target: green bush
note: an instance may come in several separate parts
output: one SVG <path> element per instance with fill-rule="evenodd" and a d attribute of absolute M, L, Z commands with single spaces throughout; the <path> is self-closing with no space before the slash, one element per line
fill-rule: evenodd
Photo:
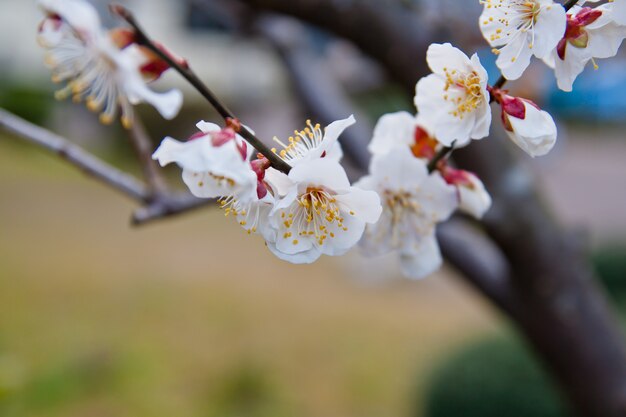
<path fill-rule="evenodd" d="M 25 119 L 37 124 L 43 124 L 48 116 L 55 101 L 53 97 L 53 93 L 49 90 L 23 84 L 17 84 L 4 81 L 0 83 L 0 107 L 5 109 Z"/>
<path fill-rule="evenodd" d="M 606 247 L 596 252 L 592 257 L 592 261 L 595 269 L 598 275 L 607 288 L 610 293 L 619 300 L 624 300 L 626 297 L 626 245 L 619 245 Z"/>
<path fill-rule="evenodd" d="M 565 417 L 570 415 L 565 410 L 563 403 L 544 371 L 531 354 L 519 341 L 511 337 L 482 341 L 465 348 L 450 359 L 434 373 L 426 402 L 425 417 Z"/>

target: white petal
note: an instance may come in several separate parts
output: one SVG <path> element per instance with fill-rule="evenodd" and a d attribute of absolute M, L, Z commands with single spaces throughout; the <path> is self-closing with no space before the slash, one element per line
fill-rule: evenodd
<path fill-rule="evenodd" d="M 288 255 L 294 255 L 300 253 L 309 251 L 315 248 L 314 238 L 305 236 L 291 236 L 285 235 L 284 229 L 279 229 L 276 241 L 276 249 L 283 254 Z"/>
<path fill-rule="evenodd" d="M 275 193 L 276 196 L 279 197 L 286 195 L 291 189 L 294 185 L 294 183 L 287 175 L 282 172 L 271 167 L 265 171 L 265 180 L 270 186 Z"/>
<path fill-rule="evenodd" d="M 573 47 L 571 44 L 566 45 L 565 60 L 561 60 L 555 50 L 553 53 L 554 69 L 558 87 L 562 90 L 567 92 L 572 91 L 573 84 L 579 74 L 583 72 L 585 65 L 590 61 L 591 57 L 586 49 Z"/>
<path fill-rule="evenodd" d="M 433 234 L 422 241 L 422 243 L 417 251 L 408 253 L 401 254 L 401 265 L 403 274 L 409 278 L 416 279 L 421 279 L 437 271 L 442 266 L 442 256 L 436 238 Z"/>
<path fill-rule="evenodd" d="M 393 235 L 394 231 L 394 223 L 391 212 L 386 208 L 376 224 L 368 224 L 360 242 L 359 243 L 360 248 L 365 255 L 370 256 L 383 255 L 397 249 L 394 245 Z"/>
<path fill-rule="evenodd" d="M 416 121 L 416 117 L 406 112 L 402 111 L 383 115 L 378 121 L 375 127 L 372 140 L 369 145 L 368 149 L 373 154 L 380 154 L 388 152 L 391 148 L 401 147 L 405 148 L 412 145 L 415 139 Z"/>
<path fill-rule="evenodd" d="M 428 169 L 426 163 L 421 159 L 414 157 L 409 149 L 395 149 L 384 155 L 374 155 L 371 162 L 370 171 L 383 189 L 404 189 L 409 190 L 420 186 L 428 177 Z M 359 186 L 358 183 L 354 186 Z"/>
<path fill-rule="evenodd" d="M 416 89 L 415 104 L 421 116 L 432 122 L 433 133 L 436 139 L 445 146 L 451 146 L 452 142 L 456 141 L 456 146 L 463 146 L 470 142 L 470 133 L 472 126 L 473 120 L 468 116 L 461 120 L 451 115 L 455 110 L 455 105 L 450 101 L 446 101 L 444 98 L 445 81 L 438 75 L 432 74 L 421 79 L 417 84 Z"/>
<path fill-rule="evenodd" d="M 588 48 L 591 55 L 595 58 L 607 58 L 614 57 L 617 53 L 626 35 L 626 27 L 610 22 L 610 23 L 594 31 L 589 30 L 590 34 Z"/>
<path fill-rule="evenodd" d="M 272 242 L 266 242 L 269 250 L 276 256 L 280 259 L 294 264 L 309 264 L 315 262 L 322 254 L 317 247 L 312 247 L 310 250 L 301 252 L 294 254 L 288 254 L 284 253 L 277 249 L 276 244 Z"/>
<path fill-rule="evenodd" d="M 336 200 L 347 214 L 345 218 L 354 217 L 366 223 L 375 223 L 381 215 L 382 209 L 380 198 L 376 192 L 364 190 L 354 187 L 348 193 L 335 196 Z"/>
<path fill-rule="evenodd" d="M 532 50 L 535 56 L 541 59 L 549 55 L 552 50 L 555 49 L 565 33 L 567 19 L 565 10 L 562 6 L 549 0 L 546 5 L 542 6 L 541 10 L 537 18 L 534 29 L 536 34 L 533 45 Z"/>
<path fill-rule="evenodd" d="M 457 207 L 458 202 L 455 188 L 445 182 L 445 181 L 438 172 L 434 172 L 421 184 L 420 193 L 420 202 L 423 211 L 432 219 L 438 222 L 448 219 Z"/>
<path fill-rule="evenodd" d="M 483 183 L 476 176 L 472 175 L 471 176 L 472 187 L 462 185 L 458 187 L 459 197 L 460 202 L 459 207 L 460 210 L 480 220 L 490 208 L 492 204 L 492 198 L 486 190 Z"/>
<path fill-rule="evenodd" d="M 336 121 L 332 123 L 326 127 L 324 133 L 324 137 L 320 146 L 317 150 L 311 152 L 311 157 L 314 158 L 321 157 L 324 152 L 330 152 L 331 150 L 337 142 L 340 135 L 349 127 L 356 123 L 356 121 L 353 115 L 348 117 L 348 118 Z"/>
<path fill-rule="evenodd" d="M 152 158 L 157 161 L 163 166 L 176 162 L 181 166 L 192 171 L 200 172 L 208 169 L 210 164 L 206 159 L 204 149 L 212 147 L 209 136 L 205 136 L 188 142 L 181 142 L 167 136 L 154 153 Z"/>
<path fill-rule="evenodd" d="M 334 237 L 330 237 L 326 239 L 320 249 L 323 254 L 330 256 L 339 256 L 343 255 L 356 245 L 363 235 L 365 228 L 365 223 L 358 218 L 347 215 L 346 216 L 342 225 L 344 228 L 340 228 L 336 222 L 328 226 L 328 231 L 333 234 Z"/>
<path fill-rule="evenodd" d="M 309 185 L 326 187 L 332 190 L 340 191 L 350 189 L 350 184 L 346 172 L 338 162 L 329 159 L 323 158 L 303 162 L 292 168 L 289 174 L 289 178 L 295 183 L 300 183 Z"/>
<path fill-rule="evenodd" d="M 196 124 L 196 126 L 201 132 L 206 133 L 217 132 L 221 130 L 220 126 L 214 123 L 208 122 L 202 120 Z"/>
<path fill-rule="evenodd" d="M 164 93 L 157 93 L 148 88 L 145 83 L 138 70 L 139 63 L 144 55 L 137 45 L 130 45 L 120 52 L 115 54 L 119 55 L 118 64 L 120 68 L 119 76 L 129 101 L 133 104 L 137 104 L 140 102 L 146 102 L 155 107 L 164 118 L 169 120 L 175 117 L 179 112 L 183 102 L 183 96 L 181 90 L 173 89 Z"/>
<path fill-rule="evenodd" d="M 460 50 L 449 43 L 444 44 L 431 44 L 427 51 L 427 61 L 430 68 L 435 74 L 444 74 L 444 69 L 452 70 L 455 69 L 461 72 L 465 72 L 472 67 L 469 57 Z"/>
<path fill-rule="evenodd" d="M 481 104 L 481 108 L 477 110 L 477 115 L 474 127 L 470 134 L 470 138 L 477 140 L 485 138 L 489 135 L 492 118 L 492 114 L 490 105 L 488 101 Z"/>
<path fill-rule="evenodd" d="M 501 49 L 497 59 L 496 64 L 501 71 L 504 77 L 509 80 L 517 80 L 524 72 L 528 68 L 533 51 L 529 48 L 528 33 L 526 33 L 517 37 Z"/>
<path fill-rule="evenodd" d="M 557 137 L 557 129 L 553 119 L 549 113 L 538 109 L 525 102 L 526 116 L 524 120 L 509 116 L 508 118 L 513 129 L 513 132 L 506 130 L 511 140 L 532 157 L 545 155 L 554 147 Z"/>
<path fill-rule="evenodd" d="M 77 31 L 79 31 L 81 36 L 87 36 L 90 40 L 94 41 L 102 35 L 102 29 L 100 19 L 96 10 L 89 2 L 82 0 L 40 0 L 39 5 L 47 11 L 58 15 Z"/>
<path fill-rule="evenodd" d="M 613 7 L 613 17 L 616 23 L 617 23 L 621 25 L 626 25 L 626 0 L 614 0 Z"/>

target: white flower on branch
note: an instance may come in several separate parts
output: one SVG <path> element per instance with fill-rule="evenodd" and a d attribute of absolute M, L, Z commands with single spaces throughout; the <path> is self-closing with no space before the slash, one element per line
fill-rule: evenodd
<path fill-rule="evenodd" d="M 488 135 L 491 122 L 491 114 L 487 86 L 488 78 L 487 73 L 476 54 L 470 59 L 461 51 L 450 44 L 431 44 L 427 52 L 427 62 L 434 73 L 418 81 L 416 89 L 415 104 L 421 116 L 432 123 L 433 134 L 444 146 L 449 146 L 456 141 L 456 146 L 463 146 L 468 144 L 471 139 L 482 139 Z"/>
<path fill-rule="evenodd" d="M 375 192 L 352 187 L 344 170 L 337 161 L 325 157 L 299 163 L 291 170 L 286 179 L 289 183 L 285 195 L 278 200 L 270 215 L 270 223 L 275 232 L 273 236 L 266 236 L 268 248 L 279 258 L 296 264 L 312 263 L 322 255 L 337 256 L 342 255 L 355 246 L 362 236 L 366 223 L 375 223 L 380 216 L 382 210 L 379 197 Z"/>
<path fill-rule="evenodd" d="M 444 166 L 439 170 L 447 183 L 457 188 L 457 196 L 459 204 L 459 210 L 468 214 L 480 220 L 491 207 L 492 203 L 492 199 L 481 180 L 474 174 L 470 172 L 453 168 L 449 166 Z"/>
<path fill-rule="evenodd" d="M 494 49 L 494 53 L 498 54 L 496 64 L 506 79 L 513 80 L 518 79 L 524 72 L 529 65 L 532 56 L 543 59 L 555 48 L 565 32 L 566 24 L 566 13 L 564 8 L 552 0 L 480 0 L 484 5 L 484 10 L 480 18 L 480 27 L 484 37 Z"/>
<path fill-rule="evenodd" d="M 411 115 L 409 112 L 397 112 L 384 115 L 380 118 L 375 127 L 372 139 L 368 148 L 373 155 L 381 155 L 387 153 L 393 149 L 410 149 L 416 157 L 430 159 L 434 156 L 438 142 L 433 138 L 431 133 L 432 129 L 428 125 L 423 117 Z"/>
<path fill-rule="evenodd" d="M 87 106 L 90 110 L 100 112 L 100 122 L 107 124 L 113 122 L 119 106 L 121 110 L 121 121 L 127 129 L 132 124 L 133 116 L 132 105 L 145 101 L 154 106 L 164 118 L 171 119 L 176 116 L 182 104 L 182 94 L 178 89 L 163 93 L 157 93 L 146 87 L 146 80 L 152 80 L 159 76 L 167 67 L 152 54 L 133 43 L 133 33 L 123 29 L 107 31 L 103 30 L 97 11 L 85 0 L 40 0 L 39 4 L 47 15 L 39 29 L 38 41 L 46 51 L 45 61 L 47 66 L 51 68 L 53 81 L 57 83 L 65 82 L 66 86 L 55 94 L 57 98 L 63 99 L 71 96 L 77 102 L 85 100 Z"/>
<path fill-rule="evenodd" d="M 343 155 L 338 139 L 344 130 L 355 123 L 355 119 L 351 114 L 348 118 L 336 121 L 332 123 L 322 130 L 321 126 L 318 124 L 313 125 L 310 120 L 307 120 L 307 125 L 302 131 L 295 131 L 293 136 L 289 137 L 286 144 L 276 138 L 273 139 L 283 148 L 279 150 L 275 148 L 271 150 L 276 153 L 289 164 L 293 166 L 305 161 L 310 161 L 318 158 L 325 157 L 337 161 L 341 159 Z"/>
<path fill-rule="evenodd" d="M 623 40 L 626 36 L 626 27 L 619 25 L 613 18 L 613 11 L 612 4 L 606 4 L 596 8 L 584 7 L 574 7 L 567 16 L 567 28 L 564 36 L 549 56 L 544 59 L 547 65 L 554 69 L 558 86 L 562 91 L 572 91 L 573 83 L 582 72 L 589 61 L 615 56 Z M 595 69 L 598 66 L 593 61 Z"/>
<path fill-rule="evenodd" d="M 395 149 L 385 154 L 374 155 L 370 168 L 370 175 L 365 177 L 354 185 L 359 188 L 376 191 L 380 196 L 383 207 L 383 212 L 378 223 L 368 225 L 360 243 L 362 250 L 368 255 L 380 255 L 396 251 L 400 256 L 403 273 L 408 277 L 418 279 L 426 276 L 437 270 L 443 264 L 435 234 L 436 223 L 446 220 L 457 207 L 458 202 L 455 188 L 447 184 L 438 172 L 429 174 L 425 160 L 413 156 L 409 150 Z"/>
<path fill-rule="evenodd" d="M 554 146 L 557 139 L 557 127 L 551 115 L 547 112 L 542 110 L 533 102 L 529 100 L 517 97 L 513 97 L 500 90 L 495 89 L 491 91 L 496 102 L 500 104 L 502 110 L 501 117 L 506 132 L 512 141 L 528 154 L 533 157 L 546 155 Z"/>
<path fill-rule="evenodd" d="M 182 177 L 192 194 L 200 198 L 210 198 L 227 197 L 233 199 L 239 204 L 246 204 L 257 199 L 257 177 L 248 159 L 249 155 L 247 143 L 230 128 L 223 129 L 213 123 L 199 122 L 198 127 L 202 132 L 193 136 L 186 142 L 180 142 L 169 137 L 165 138 L 153 155 L 153 159 L 158 160 L 162 167 L 171 163 L 177 163 L 182 169 Z"/>

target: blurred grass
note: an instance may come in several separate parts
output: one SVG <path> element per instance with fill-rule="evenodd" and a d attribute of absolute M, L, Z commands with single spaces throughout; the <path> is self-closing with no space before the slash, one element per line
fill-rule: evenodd
<path fill-rule="evenodd" d="M 497 326 L 493 313 L 469 290 L 445 273 L 422 282 L 393 281 L 384 285 L 362 284 L 353 279 L 372 269 L 356 256 L 323 260 L 313 266 L 294 266 L 277 261 L 256 237 L 248 237 L 218 210 L 207 210 L 136 230 L 127 224 L 134 205 L 111 190 L 87 178 L 35 148 L 15 144 L 14 140 L 0 136 L 0 415 L 10 417 L 82 417 L 86 416 L 147 417 L 263 417 L 267 416 L 382 417 L 407 415 L 417 399 L 413 393 L 415 374 L 422 385 L 435 362 L 452 345 Z"/>

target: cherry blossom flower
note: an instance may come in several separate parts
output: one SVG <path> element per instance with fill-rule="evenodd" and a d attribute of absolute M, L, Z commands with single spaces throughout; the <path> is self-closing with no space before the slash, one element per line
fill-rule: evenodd
<path fill-rule="evenodd" d="M 381 255 L 395 251 L 399 254 L 403 273 L 408 277 L 418 279 L 429 275 L 440 267 L 442 260 L 435 235 L 436 224 L 448 218 L 458 205 L 457 194 L 455 188 L 447 184 L 438 172 L 429 175 L 425 160 L 414 157 L 411 153 L 401 149 L 393 149 L 387 153 L 374 155 L 370 168 L 370 174 L 356 183 L 355 187 L 375 191 L 380 195 L 383 206 L 383 212 L 378 223 L 368 225 L 360 243 L 363 252 L 368 255 Z"/>
<path fill-rule="evenodd" d="M 165 138 L 153 155 L 153 159 L 158 160 L 162 167 L 171 163 L 177 163 L 182 169 L 182 177 L 192 194 L 200 198 L 213 198 L 224 197 L 229 199 L 229 205 L 245 204 L 258 199 L 257 189 L 258 185 L 257 176 L 248 160 L 249 154 L 245 141 L 229 128 L 223 129 L 212 123 L 201 122 L 197 124 L 201 132 L 193 136 L 186 142 L 180 142 L 169 137 Z"/>
<path fill-rule="evenodd" d="M 343 255 L 359 241 L 367 223 L 371 224 L 377 222 L 382 210 L 379 197 L 375 192 L 352 187 L 344 170 L 338 162 L 328 158 L 319 158 L 296 164 L 287 177 L 291 184 L 285 195 L 277 201 L 270 215 L 270 221 L 275 233 L 273 237 L 266 233 L 267 244 L 270 250 L 279 258 L 297 264 L 312 263 L 322 255 L 336 256 Z"/>
<path fill-rule="evenodd" d="M 491 207 L 492 203 L 491 197 L 481 180 L 474 174 L 468 171 L 453 168 L 446 165 L 441 168 L 440 172 L 447 183 L 457 188 L 457 196 L 460 210 L 480 220 Z"/>
<path fill-rule="evenodd" d="M 554 121 L 551 115 L 547 112 L 540 109 L 536 104 L 529 100 L 511 96 L 500 90 L 493 89 L 492 92 L 493 97 L 501 106 L 502 110 L 501 117 L 505 130 L 512 141 L 528 154 L 533 157 L 546 155 L 554 146 L 557 138 L 557 129 Z"/>
<path fill-rule="evenodd" d="M 132 42 L 132 38 L 126 30 L 105 31 L 102 27 L 96 10 L 85 0 L 40 0 L 39 4 L 47 15 L 39 29 L 38 41 L 46 51 L 45 64 L 52 69 L 52 78 L 55 83 L 67 82 L 66 86 L 55 94 L 59 100 L 72 96 L 75 101 L 84 101 L 90 110 L 100 112 L 100 122 L 107 124 L 113 122 L 119 106 L 121 110 L 121 122 L 127 129 L 132 124 L 133 116 L 132 105 L 145 101 L 154 106 L 164 118 L 171 119 L 176 116 L 182 104 L 182 93 L 176 89 L 165 93 L 156 93 L 148 88 L 142 75 L 150 73 L 149 79 L 153 79 L 166 68 L 155 71 L 156 60 L 154 55 L 146 54 L 144 50 Z"/>
<path fill-rule="evenodd" d="M 368 148 L 371 153 L 375 155 L 385 154 L 391 150 L 399 148 L 404 149 L 410 149 L 414 156 L 429 159 L 434 156 L 438 143 L 431 133 L 432 129 L 428 125 L 423 117 L 411 115 L 409 112 L 397 112 L 384 115 L 380 118 L 375 127 L 372 139 Z"/>
<path fill-rule="evenodd" d="M 566 24 L 566 13 L 564 8 L 552 0 L 480 0 L 484 5 L 484 10 L 480 18 L 480 27 L 483 35 L 498 56 L 496 64 L 506 79 L 513 80 L 518 79 L 529 65 L 532 56 L 543 59 L 555 48 L 565 32 Z"/>
<path fill-rule="evenodd" d="M 456 146 L 463 146 L 468 144 L 471 139 L 481 139 L 488 135 L 491 122 L 491 115 L 487 85 L 488 78 L 487 73 L 476 54 L 470 59 L 461 51 L 450 44 L 431 44 L 427 52 L 427 62 L 434 73 L 418 81 L 416 89 L 415 104 L 421 116 L 432 124 L 433 136 L 445 146 L 449 146 L 456 141 Z"/>
<path fill-rule="evenodd" d="M 615 56 L 623 40 L 626 36 L 626 28 L 614 22 L 612 4 L 606 4 L 596 8 L 584 7 L 583 8 L 575 6 L 567 16 L 567 28 L 564 36 L 549 56 L 544 59 L 547 65 L 554 69 L 558 86 L 562 91 L 572 91 L 573 84 L 578 75 L 581 74 L 588 62 L 593 60 Z M 594 68 L 598 66 L 594 63 Z"/>
<path fill-rule="evenodd" d="M 355 123 L 355 119 L 351 114 L 348 118 L 336 121 L 332 123 L 322 130 L 321 126 L 318 124 L 313 125 L 310 120 L 307 120 L 307 125 L 303 130 L 294 132 L 294 135 L 288 138 L 288 144 L 284 143 L 277 138 L 273 140 L 280 145 L 282 149 L 278 150 L 275 148 L 271 150 L 276 153 L 289 164 L 294 166 L 298 163 L 324 157 L 339 161 L 343 155 L 338 139 L 344 130 Z"/>

